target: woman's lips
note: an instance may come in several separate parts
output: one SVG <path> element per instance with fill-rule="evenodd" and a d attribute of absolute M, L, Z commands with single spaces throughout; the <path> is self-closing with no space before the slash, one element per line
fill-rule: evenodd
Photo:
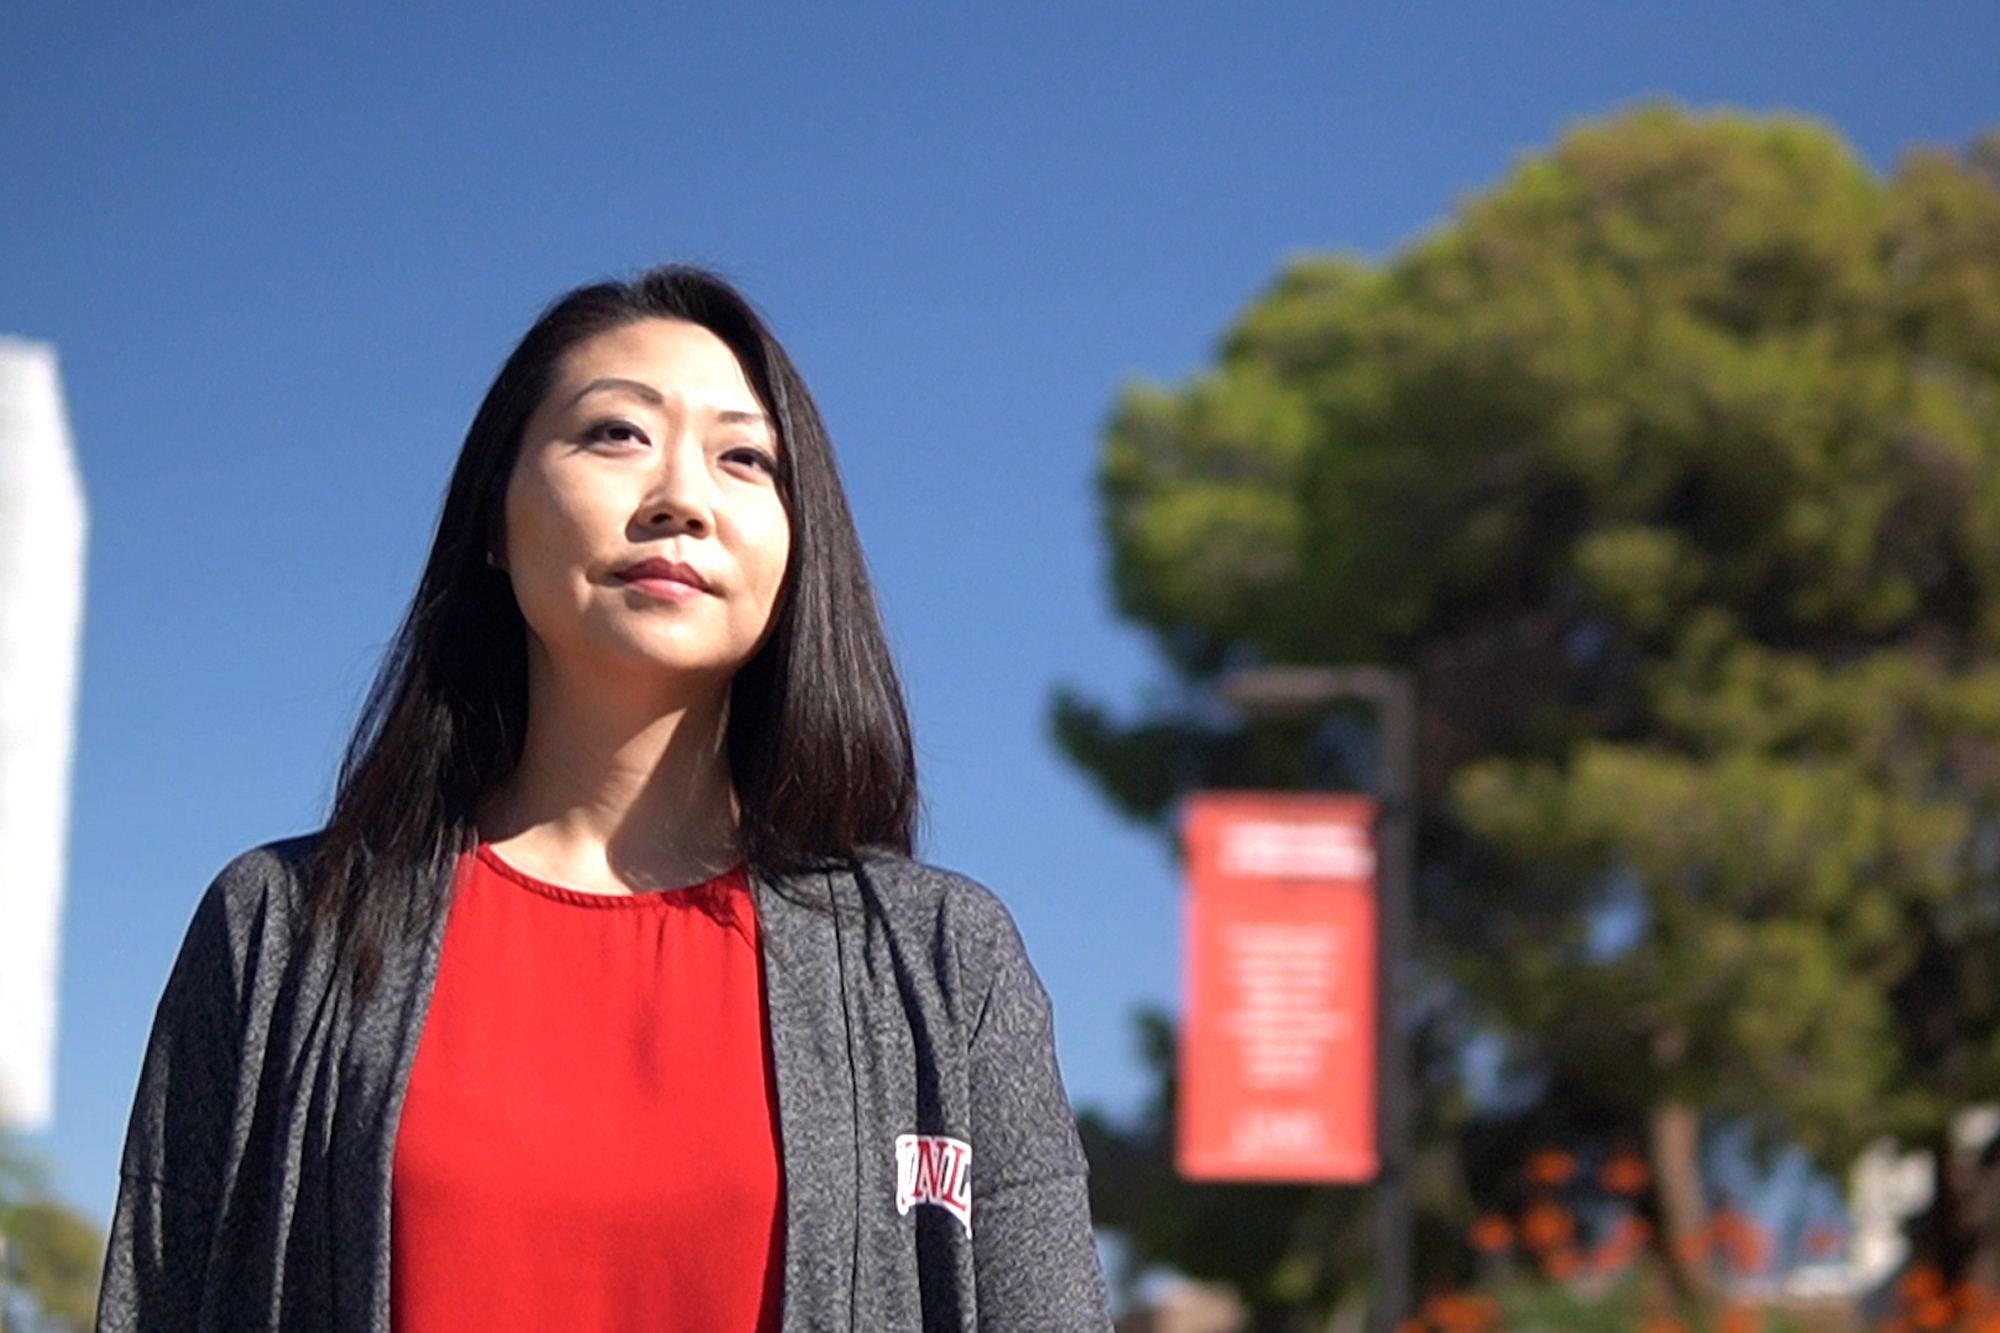
<path fill-rule="evenodd" d="M 685 598 L 713 592 L 712 587 L 700 573 L 687 564 L 657 559 L 651 559 L 616 571 L 616 577 L 627 585 L 660 597 Z"/>

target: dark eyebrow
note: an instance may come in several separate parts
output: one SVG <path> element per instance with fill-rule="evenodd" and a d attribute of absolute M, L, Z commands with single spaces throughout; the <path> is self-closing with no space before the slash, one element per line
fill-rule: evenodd
<path fill-rule="evenodd" d="M 567 406 L 573 406 L 592 393 L 603 391 L 624 392 L 654 406 L 664 406 L 667 400 L 658 390 L 643 382 L 621 377 L 599 377 L 585 384 L 569 401 Z M 716 414 L 719 423 L 730 425 L 754 425 L 772 429 L 771 416 L 761 411 L 724 410 Z"/>
<path fill-rule="evenodd" d="M 566 406 L 573 406 L 592 393 L 609 390 L 622 391 L 657 406 L 664 406 L 666 400 L 656 389 L 640 381 L 617 377 L 599 377 L 588 382 L 571 398 Z"/>

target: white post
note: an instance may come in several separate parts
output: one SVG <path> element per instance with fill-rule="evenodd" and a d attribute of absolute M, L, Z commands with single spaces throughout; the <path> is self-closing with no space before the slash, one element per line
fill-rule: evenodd
<path fill-rule="evenodd" d="M 82 607 L 86 517 L 52 346 L 0 337 L 0 1126 L 33 1131 L 47 1128 L 53 1115 L 58 939 L 63 888 L 74 707 Z"/>

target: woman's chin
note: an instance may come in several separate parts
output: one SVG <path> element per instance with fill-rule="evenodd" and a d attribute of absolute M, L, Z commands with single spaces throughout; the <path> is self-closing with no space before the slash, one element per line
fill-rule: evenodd
<path fill-rule="evenodd" d="M 596 687 L 607 694 L 623 694 L 635 689 L 676 701 L 693 701 L 703 697 L 723 698 L 742 658 L 682 646 L 643 642 L 613 642 L 586 657 L 571 660 L 562 674 Z"/>

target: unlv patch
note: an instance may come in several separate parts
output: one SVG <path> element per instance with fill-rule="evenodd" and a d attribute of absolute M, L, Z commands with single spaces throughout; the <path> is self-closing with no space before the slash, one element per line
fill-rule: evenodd
<path fill-rule="evenodd" d="M 944 1208 L 962 1224 L 969 1237 L 971 1230 L 971 1200 L 970 1187 L 971 1145 L 951 1137 L 904 1134 L 896 1138 L 897 1193 L 896 1202 L 899 1214 L 906 1215 L 917 1204 L 933 1204 Z"/>

